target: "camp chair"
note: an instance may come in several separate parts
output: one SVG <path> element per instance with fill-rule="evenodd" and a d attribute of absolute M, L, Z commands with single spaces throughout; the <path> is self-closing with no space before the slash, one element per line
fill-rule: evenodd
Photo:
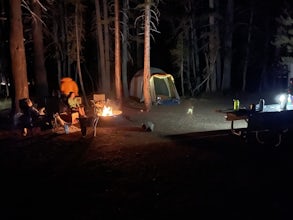
<path fill-rule="evenodd" d="M 60 98 L 56 97 L 51 97 L 47 102 L 48 109 L 50 109 L 50 113 L 53 117 L 57 112 L 61 119 L 68 123 L 73 124 L 79 123 L 78 122 L 79 113 L 71 110 L 68 104 L 65 96 L 64 96 Z"/>
<path fill-rule="evenodd" d="M 95 103 L 95 105 L 99 108 L 103 108 L 105 104 L 106 101 L 105 94 L 95 94 L 93 95 L 93 99 Z"/>
<path fill-rule="evenodd" d="M 93 110 L 94 108 L 94 113 L 95 115 L 99 113 L 101 111 L 102 111 L 103 108 L 106 102 L 105 94 L 93 94 L 93 100 L 90 100 L 92 104 Z"/>
<path fill-rule="evenodd" d="M 79 112 L 77 108 L 76 109 L 74 108 L 70 108 L 72 109 L 68 108 L 70 109 L 72 118 L 71 120 L 73 124 L 77 123 L 78 122 L 77 120 L 79 117 Z M 78 96 L 75 97 L 75 98 L 80 106 L 83 106 L 82 99 L 82 97 Z"/>
<path fill-rule="evenodd" d="M 93 98 L 94 99 L 90 100 L 92 104 L 94 115 L 93 120 L 94 136 L 96 136 L 96 128 L 98 124 L 99 120 L 99 118 L 98 113 L 102 111 L 104 106 L 106 102 L 105 94 L 93 94 Z"/>

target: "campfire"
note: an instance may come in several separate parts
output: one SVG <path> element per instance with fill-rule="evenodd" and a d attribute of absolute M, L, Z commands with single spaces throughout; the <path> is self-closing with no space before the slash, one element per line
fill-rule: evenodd
<path fill-rule="evenodd" d="M 119 115 L 123 112 L 119 110 L 112 110 L 114 109 L 110 106 L 105 105 L 105 107 L 104 105 L 102 109 L 98 114 L 99 116 L 104 117 L 111 117 Z"/>
<path fill-rule="evenodd" d="M 101 116 L 113 116 L 113 112 L 111 107 L 109 106 L 104 106 L 102 111 Z"/>

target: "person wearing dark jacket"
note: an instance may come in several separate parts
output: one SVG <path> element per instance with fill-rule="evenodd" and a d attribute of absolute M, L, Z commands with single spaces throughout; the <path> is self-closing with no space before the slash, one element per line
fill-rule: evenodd
<path fill-rule="evenodd" d="M 22 130 L 23 137 L 24 136 L 26 136 L 28 131 L 28 129 L 35 127 L 42 127 L 46 125 L 46 124 L 50 125 L 51 124 L 48 118 L 46 117 L 45 112 L 45 108 L 41 108 L 39 111 L 38 109 L 34 107 L 32 100 L 30 98 L 26 98 L 21 100 L 20 108 L 21 108 L 23 114 L 20 119 Z"/>

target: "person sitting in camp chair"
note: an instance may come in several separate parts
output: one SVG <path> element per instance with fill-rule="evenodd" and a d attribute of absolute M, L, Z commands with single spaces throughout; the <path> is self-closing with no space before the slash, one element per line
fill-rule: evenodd
<path fill-rule="evenodd" d="M 33 128 L 39 128 L 42 130 L 52 129 L 53 128 L 52 121 L 54 118 L 55 122 L 55 127 L 58 123 L 62 126 L 69 124 L 62 119 L 58 113 L 53 114 L 49 112 L 43 107 L 39 109 L 36 108 L 30 98 L 24 98 L 19 101 L 19 105 L 22 112 L 19 117 L 16 117 L 16 122 L 18 126 L 22 129 L 22 134 L 23 136 L 27 136 L 29 128 L 33 133 Z"/>
<path fill-rule="evenodd" d="M 34 127 L 39 127 L 42 129 L 49 128 L 51 127 L 51 123 L 49 119 L 46 116 L 45 112 L 45 108 L 42 108 L 39 110 L 33 106 L 33 103 L 30 98 L 27 98 L 20 100 L 20 107 L 23 113 L 20 118 L 20 123 L 22 128 L 22 132 L 23 136 L 26 136 L 28 131 L 28 129 L 30 129 Z"/>
<path fill-rule="evenodd" d="M 80 104 L 79 104 L 78 100 L 77 100 L 74 92 L 70 92 L 67 99 L 67 102 L 70 108 L 73 112 L 78 112 L 80 117 L 86 117 L 85 111 L 83 106 Z"/>

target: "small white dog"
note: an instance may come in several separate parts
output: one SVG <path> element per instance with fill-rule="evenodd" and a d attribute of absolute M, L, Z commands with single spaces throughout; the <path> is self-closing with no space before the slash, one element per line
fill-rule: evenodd
<path fill-rule="evenodd" d="M 191 106 L 193 107 L 188 108 L 187 113 L 188 114 L 193 115 L 193 108 L 195 107 Z"/>

